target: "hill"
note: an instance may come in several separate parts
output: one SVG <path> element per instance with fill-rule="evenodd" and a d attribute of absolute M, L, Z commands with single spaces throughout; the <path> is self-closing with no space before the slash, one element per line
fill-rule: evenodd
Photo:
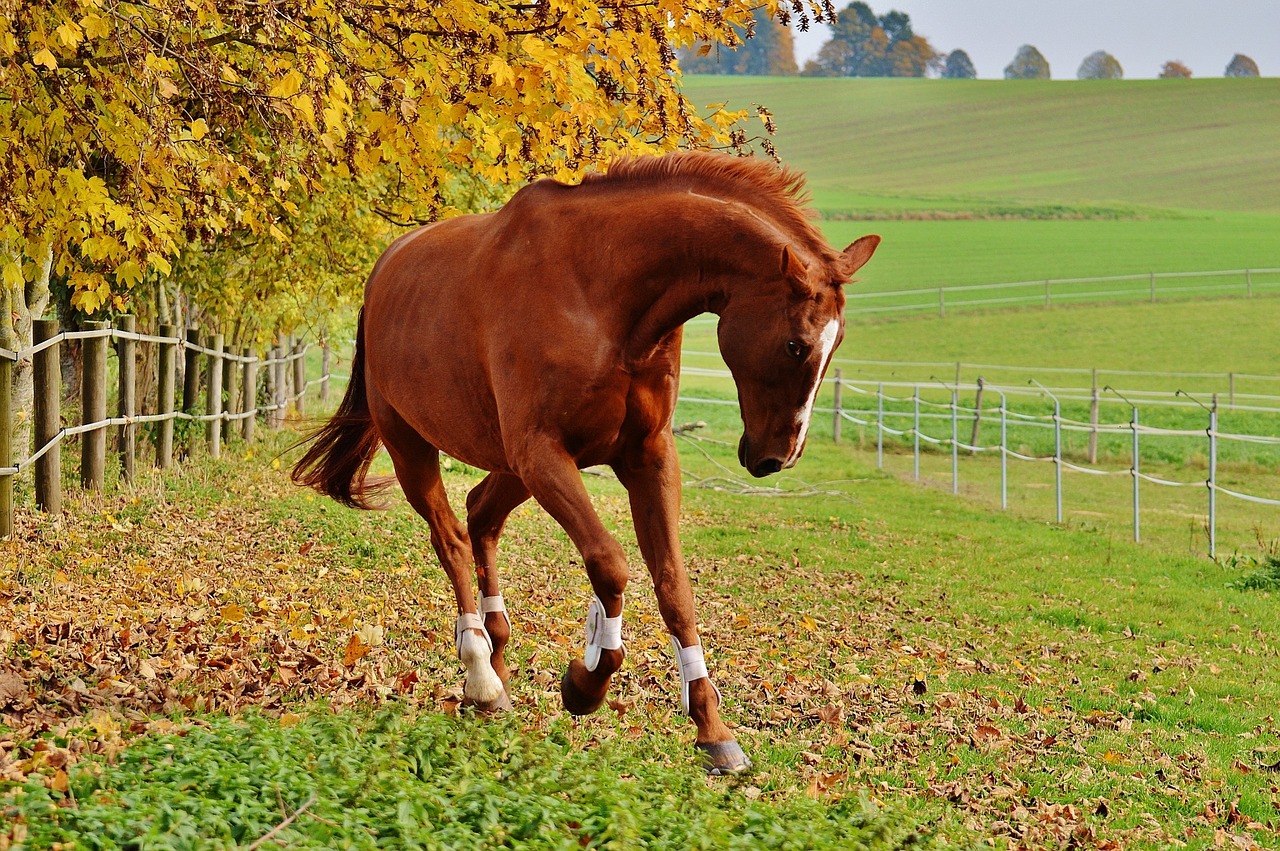
<path fill-rule="evenodd" d="M 1151 214 L 1132 207 L 1182 210 L 1280 213 L 1280 148 L 1270 143 L 1280 130 L 1280 80 L 1018 81 L 689 77 L 685 88 L 697 105 L 727 102 L 730 109 L 762 104 L 774 112 L 779 128 L 777 148 L 785 161 L 809 173 L 817 208 L 830 214 L 852 209 L 917 214 L 945 211 L 1046 216 L 1062 205 L 1095 208 L 1055 211 L 1060 215 Z"/>

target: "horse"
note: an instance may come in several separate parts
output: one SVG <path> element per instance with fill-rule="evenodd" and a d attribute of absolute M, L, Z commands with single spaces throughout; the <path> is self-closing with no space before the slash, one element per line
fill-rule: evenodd
<path fill-rule="evenodd" d="M 703 312 L 718 314 L 718 346 L 737 386 L 743 431 L 738 447 L 739 462 L 756 478 L 794 466 L 803 451 L 820 382 L 844 334 L 844 284 L 872 257 L 881 237 L 868 234 L 839 252 L 829 245 L 805 212 L 802 175 L 767 161 L 706 152 L 678 152 L 656 157 L 622 158 L 571 186 L 547 178 L 525 185 L 497 212 L 463 215 L 422 226 L 394 240 L 377 261 L 366 283 L 348 388 L 334 416 L 307 440 L 312 444 L 291 470 L 293 480 L 354 508 L 375 508 L 375 495 L 392 481 L 366 476 L 379 445 L 386 447 L 407 500 L 430 527 L 430 540 L 456 596 L 455 648 L 465 670 L 464 699 L 488 712 L 511 707 L 504 649 L 512 633 L 495 558 L 508 514 L 532 497 L 564 528 L 582 559 L 594 595 L 587 605 L 585 651 L 568 665 L 561 682 L 562 705 L 573 715 L 588 715 L 603 704 L 612 675 L 623 665 L 622 612 L 628 568 L 623 549 L 602 525 L 580 476 L 582 467 L 608 465 L 628 492 L 634 528 L 681 676 L 681 708 L 697 726 L 696 746 L 710 774 L 739 773 L 752 764 L 719 715 L 720 694 L 709 677 L 678 533 L 682 485 L 672 427 L 684 322 Z M 489 474 L 467 495 L 465 528 L 451 509 L 441 478 L 441 452 Z M 478 604 L 469 577 L 474 564 L 481 596 Z"/>

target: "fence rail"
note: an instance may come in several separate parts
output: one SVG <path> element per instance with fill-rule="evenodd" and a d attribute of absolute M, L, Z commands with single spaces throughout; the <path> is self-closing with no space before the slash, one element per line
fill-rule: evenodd
<path fill-rule="evenodd" d="M 950 311 L 989 307 L 1033 304 L 1047 308 L 1057 304 L 1093 300 L 1140 300 L 1155 302 L 1159 300 L 1207 294 L 1231 294 L 1249 297 L 1280 290 L 1280 268 L 1264 268 L 1197 272 L 1170 272 L 1084 278 L 1064 278 L 993 284 L 950 286 L 883 292 L 848 292 L 846 313 L 851 316 L 912 312 L 934 312 L 943 317 Z"/>
<path fill-rule="evenodd" d="M 833 436 L 838 443 L 844 423 L 865 427 L 874 433 L 877 468 L 883 470 L 886 438 L 898 438 L 911 445 L 914 480 L 920 480 L 921 456 L 927 446 L 939 451 L 950 450 L 952 493 L 960 493 L 960 455 L 996 454 L 1000 460 L 1000 508 L 1008 509 L 1009 460 L 1054 466 L 1055 521 L 1064 521 L 1063 471 L 1067 470 L 1093 477 L 1114 476 L 1132 479 L 1132 532 L 1134 542 L 1142 541 L 1142 484 L 1166 487 L 1205 489 L 1209 557 L 1217 557 L 1218 495 L 1259 505 L 1280 507 L 1280 493 L 1263 495 L 1226 487 L 1219 478 L 1218 465 L 1225 444 L 1280 448 L 1280 435 L 1240 433 L 1219 429 L 1219 418 L 1223 408 L 1216 393 L 1204 402 L 1178 390 L 1178 398 L 1160 399 L 1150 390 L 1146 397 L 1113 391 L 1130 413 L 1126 421 L 1109 422 L 1099 419 L 1099 394 L 1066 396 L 1033 380 L 1029 386 L 1005 386 L 978 379 L 976 383 L 950 385 L 939 381 L 927 383 L 848 380 L 839 375 L 823 380 L 833 389 L 834 406 L 814 408 L 833 417 Z M 1208 477 L 1181 482 L 1142 471 L 1143 442 L 1168 438 L 1204 441 Z M 1141 423 L 1141 410 L 1157 406 L 1199 407 L 1205 412 L 1204 428 L 1163 428 Z M 1128 436 L 1129 468 L 1105 468 L 1097 463 L 1098 436 Z M 1052 436 L 1053 451 L 1030 454 L 1016 450 L 1009 429 L 1041 429 Z M 1074 463 L 1063 449 L 1065 434 L 1088 434 L 1087 461 Z M 1021 396 L 1052 400 L 1052 414 L 1030 413 L 1010 408 L 1009 399 Z M 1090 421 L 1073 419 L 1062 415 L 1063 400 L 1091 401 Z M 734 400 L 681 395 L 681 403 L 737 406 Z M 689 374 L 730 379 L 728 370 L 693 367 L 681 370 Z M 1232 410 L 1280 414 L 1280 405 L 1238 405 Z M 925 392 L 946 392 L 947 402 L 927 398 Z M 974 397 L 974 405 L 960 404 L 961 395 Z M 999 438 L 982 442 L 979 436 L 995 432 Z M 998 397 L 998 404 L 983 406 L 983 398 Z M 1280 398 L 1264 397 L 1278 403 Z"/>
<path fill-rule="evenodd" d="M 181 421 L 204 423 L 203 440 L 211 457 L 219 457 L 225 432 L 236 423 L 245 442 L 253 443 L 257 419 L 263 416 L 269 429 L 281 428 L 289 405 L 302 414 L 307 390 L 319 385 L 322 402 L 328 395 L 330 353 L 327 343 L 322 342 L 321 375 L 307 382 L 304 364 L 310 345 L 281 334 L 264 357 L 244 346 L 239 352 L 227 351 L 221 334 L 204 335 L 192 327 L 181 337 L 176 326 L 161 326 L 159 335 L 137 333 L 133 316 L 120 316 L 115 328 L 103 323 L 87 323 L 84 331 L 61 331 L 56 320 L 37 320 L 33 325 L 33 344 L 17 351 L 0 348 L 0 537 L 9 537 L 13 528 L 13 479 L 34 468 L 36 506 L 41 510 L 57 514 L 62 505 L 61 444 L 70 437 L 81 436 L 81 485 L 87 490 L 102 491 L 108 429 L 119 429 L 117 442 L 123 478 L 131 480 L 136 470 L 138 425 L 158 423 L 153 439 L 156 467 L 169 468 L 174 460 L 174 422 Z M 32 364 L 34 448 L 15 463 L 13 441 L 12 387 L 14 365 L 29 358 Z M 60 347 L 69 340 L 83 343 L 80 424 L 63 426 Z M 137 399 L 138 343 L 156 345 L 156 413 L 140 414 Z M 106 415 L 108 342 L 114 342 L 118 368 L 117 415 Z M 183 363 L 180 407 L 178 402 L 179 363 Z M 201 435 L 192 433 L 190 448 L 199 442 Z M 267 401 L 259 402 L 260 390 L 266 390 Z"/>

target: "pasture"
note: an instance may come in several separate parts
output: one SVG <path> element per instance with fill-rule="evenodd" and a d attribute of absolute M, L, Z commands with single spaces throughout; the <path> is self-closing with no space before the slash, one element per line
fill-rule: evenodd
<path fill-rule="evenodd" d="M 145 473 L 134 486 L 72 500 L 62 520 L 20 513 L 16 536 L 0 545 L 0 712 L 0 847 L 191 847 L 854 848 L 934 847 L 1261 848 L 1280 843 L 1280 650 L 1273 630 L 1280 616 L 1274 509 L 1232 506 L 1224 532 L 1237 555 L 1214 562 L 1202 556 L 1201 492 L 1152 495 L 1143 547 L 1128 542 L 1122 477 L 1087 499 L 1070 479 L 1067 523 L 1053 524 L 1048 466 L 1028 467 L 1013 511 L 996 511 L 994 465 L 966 458 L 960 500 L 949 494 L 950 456 L 927 452 L 917 487 L 902 443 L 890 448 L 881 472 L 868 431 L 847 427 L 840 447 L 820 415 L 800 466 L 772 480 L 749 480 L 735 460 L 736 407 L 681 403 L 676 422 L 706 421 L 679 440 L 686 481 L 681 528 L 713 675 L 723 690 L 725 715 L 757 767 L 738 779 L 706 779 L 691 754 L 694 728 L 679 712 L 678 675 L 632 533 L 624 489 L 604 470 L 587 471 L 588 489 L 633 567 L 626 608 L 627 659 L 604 710 L 582 720 L 564 714 L 557 685 L 567 659 L 579 651 L 588 583 L 567 536 L 531 504 L 514 513 L 499 558 L 512 620 L 513 713 L 482 719 L 460 707 L 462 680 L 453 647 L 454 600 L 419 520 L 397 494 L 387 513 L 354 513 L 288 484 L 290 432 L 252 449 L 232 441 L 222 460 L 192 458 L 177 477 Z M 690 79 L 695 101 L 769 104 L 782 124 L 777 146 L 790 163 L 808 172 L 825 231 L 840 246 L 869 231 L 887 239 L 855 287 L 879 291 L 1063 277 L 1280 265 L 1280 153 L 1258 142 L 1273 135 L 1280 81 L 1161 81 L 1115 84 Z M 998 365 L 1022 385 L 1035 367 L 1275 374 L 1275 297 L 993 311 L 852 321 L 836 364 L 861 379 L 900 380 L 937 384 L 955 379 L 929 362 Z M 1203 477 L 1204 459 L 1191 444 L 1143 459 L 1168 476 Z M 1272 494 L 1276 463 L 1241 457 L 1225 465 L 1241 487 Z M 686 366 L 716 366 L 713 325 L 698 319 L 686 332 Z M 683 392 L 732 402 L 728 381 L 688 374 Z M 455 462 L 445 476 L 455 506 L 481 474 Z M 1175 410 L 1166 422 L 1203 428 L 1202 412 Z M 1103 462 L 1123 467 L 1123 446 L 1104 444 Z M 1269 420 L 1234 425 L 1276 432 Z M 1175 385 L 1129 378 L 1171 394 Z"/>
<path fill-rule="evenodd" d="M 712 428 L 681 444 L 687 476 L 683 531 L 712 668 L 725 692 L 727 715 L 758 768 L 742 779 L 705 782 L 689 751 L 694 729 L 679 712 L 667 642 L 643 568 L 634 568 L 627 606 L 628 659 L 605 710 L 572 720 L 559 706 L 559 672 L 580 643 L 581 609 L 589 588 L 566 536 L 536 507 L 515 515 L 500 557 L 513 621 L 514 714 L 494 723 L 458 710 L 461 681 L 453 654 L 451 596 L 419 521 L 399 498 L 386 514 L 354 513 L 291 487 L 267 449 L 189 465 L 183 478 L 148 476 L 131 493 L 76 501 L 61 528 L 27 516 L 3 552 L 6 654 L 19 654 L 43 687 L 8 699 L 27 725 L 6 731 L 5 814 L 33 848 L 73 839 L 82 847 L 189 847 L 195 838 L 246 845 L 296 814 L 275 836 L 299 848 L 457 842 L 534 847 L 737 847 L 964 846 L 987 837 L 1001 844 L 1142 848 L 1274 841 L 1280 740 L 1274 727 L 1277 591 L 1233 588 L 1255 568 L 1150 551 L 1101 534 L 1005 516 L 890 479 L 847 451 L 816 440 L 802 466 L 779 483 L 792 497 L 769 499 L 714 480 L 734 465 L 731 429 Z M 638 566 L 622 488 L 608 476 L 587 475 L 596 503 Z M 480 475 L 455 464 L 446 481 L 456 500 Z"/>

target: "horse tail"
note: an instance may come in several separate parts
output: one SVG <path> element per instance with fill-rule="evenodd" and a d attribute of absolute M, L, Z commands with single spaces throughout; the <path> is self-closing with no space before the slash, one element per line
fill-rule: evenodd
<path fill-rule="evenodd" d="M 364 373 L 364 329 L 362 308 L 359 315 L 356 342 L 347 389 L 336 413 L 322 426 L 297 445 L 312 444 L 293 468 L 291 478 L 297 484 L 310 487 L 346 506 L 361 509 L 375 509 L 384 507 L 368 499 L 388 487 L 395 480 L 391 477 L 375 481 L 366 481 L 371 463 L 381 443 L 369 410 Z"/>

